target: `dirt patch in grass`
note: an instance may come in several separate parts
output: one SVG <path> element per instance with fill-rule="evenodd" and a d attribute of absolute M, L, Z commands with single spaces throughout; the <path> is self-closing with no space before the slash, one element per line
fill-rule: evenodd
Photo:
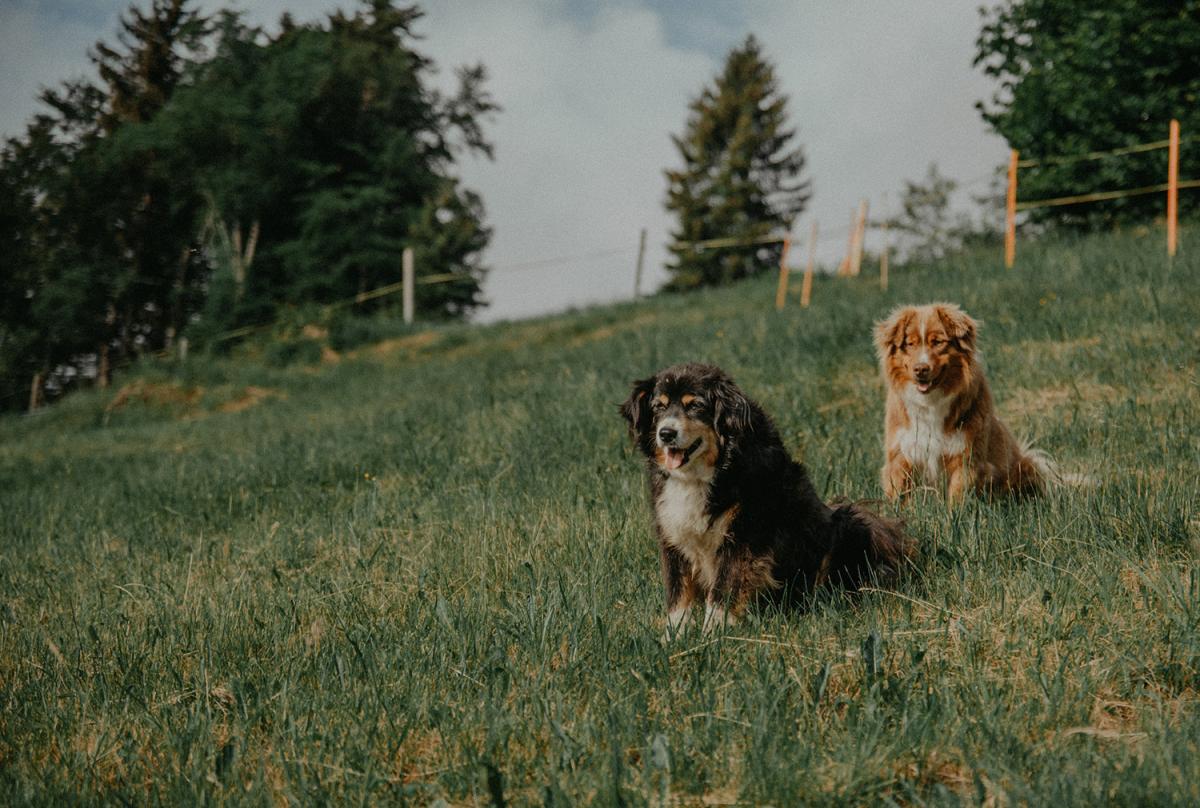
<path fill-rule="evenodd" d="M 105 408 L 106 414 L 118 411 L 126 407 L 132 402 L 157 407 L 176 407 L 189 408 L 195 406 L 205 393 L 202 387 L 185 387 L 177 383 L 155 383 L 139 379 L 120 388 Z"/>
<path fill-rule="evenodd" d="M 1095 336 L 1068 340 L 1026 340 L 1015 343 L 998 346 L 1000 353 L 1011 356 L 1020 357 L 1036 356 L 1041 360 L 1049 360 L 1060 361 L 1072 355 L 1101 344 L 1101 337 Z"/>
<path fill-rule="evenodd" d="M 934 750 L 918 760 L 913 760 L 900 766 L 896 773 L 897 778 L 914 784 L 922 791 L 928 790 L 939 784 L 960 795 L 964 796 L 970 792 L 974 783 L 974 773 L 970 768 L 960 761 L 958 753 L 944 753 Z"/>
<path fill-rule="evenodd" d="M 428 730 L 415 730 L 409 733 L 397 749 L 394 760 L 394 764 L 398 779 L 405 783 L 421 782 L 438 773 L 444 745 L 440 731 L 435 728 Z"/>
<path fill-rule="evenodd" d="M 231 413 L 242 412 L 255 406 L 272 397 L 284 397 L 280 392 L 257 386 L 247 386 L 240 396 L 225 402 L 218 406 L 217 411 L 225 413 Z"/>
<path fill-rule="evenodd" d="M 386 340 L 364 348 L 347 353 L 348 358 L 357 358 L 361 356 L 369 356 L 375 358 L 386 358 L 402 352 L 415 353 L 434 344 L 439 341 L 439 335 L 433 331 L 425 331 L 414 334 Z"/>
<path fill-rule="evenodd" d="M 190 387 L 174 382 L 150 382 L 143 379 L 138 379 L 120 388 L 104 409 L 105 422 L 112 415 L 133 406 L 138 406 L 170 411 L 178 418 L 189 420 L 203 417 L 208 414 L 207 409 L 201 407 L 203 402 L 220 413 L 236 413 L 250 409 L 271 398 L 286 398 L 282 392 L 261 386 L 250 385 L 237 392 L 233 392 L 214 406 L 213 398 L 222 398 L 222 390 L 208 391 L 198 386 Z"/>

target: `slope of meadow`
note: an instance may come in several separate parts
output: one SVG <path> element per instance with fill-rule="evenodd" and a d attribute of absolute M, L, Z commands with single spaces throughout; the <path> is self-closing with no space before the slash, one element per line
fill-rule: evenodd
<path fill-rule="evenodd" d="M 122 394 L 81 393 L 37 416 L 0 419 L 0 790 L 7 804 L 80 802 L 313 804 L 324 801 L 619 803 L 1200 804 L 1200 523 L 1199 252 L 1165 263 L 1159 231 L 1024 245 L 1016 269 L 1005 272 L 994 253 L 896 273 L 886 295 L 870 280 L 817 280 L 812 310 L 772 311 L 773 279 L 518 324 L 420 331 L 323 362 L 281 370 L 247 359 L 142 369 Z M 902 509 L 921 548 L 915 567 L 895 591 L 823 597 L 807 615 L 761 613 L 724 635 L 661 644 L 661 594 L 642 475 L 615 410 L 631 379 L 680 360 L 719 362 L 770 411 L 827 496 L 878 497 L 882 406 L 869 329 L 894 303 L 955 300 L 985 323 L 981 339 L 1001 411 L 1012 425 L 1095 485 L 1020 504 L 971 501 L 953 513 L 932 495 Z"/>

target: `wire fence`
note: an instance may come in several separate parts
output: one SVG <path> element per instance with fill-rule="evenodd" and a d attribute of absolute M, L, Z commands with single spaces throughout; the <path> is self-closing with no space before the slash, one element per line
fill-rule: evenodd
<path fill-rule="evenodd" d="M 1017 150 L 1011 150 L 1007 176 L 1005 239 L 1005 265 L 1011 267 L 1014 261 L 1016 213 L 1042 208 L 1076 205 L 1166 192 L 1167 198 L 1168 256 L 1176 253 L 1177 192 L 1200 187 L 1200 179 L 1178 179 L 1178 157 L 1181 144 L 1200 142 L 1200 134 L 1181 139 L 1178 122 L 1171 120 L 1168 139 L 1079 154 L 1020 159 Z M 1018 171 L 1146 153 L 1168 149 L 1168 182 L 1136 188 L 1108 190 L 1033 200 L 1018 200 Z M 807 242 L 784 231 L 749 239 L 719 237 L 673 245 L 673 250 L 690 249 L 699 251 L 782 244 L 775 308 L 782 308 L 788 294 L 788 256 L 791 248 L 809 247 L 801 300 L 802 307 L 808 307 L 814 270 L 817 229 L 815 221 Z M 849 225 L 820 231 L 823 238 L 850 236 L 838 274 L 857 275 L 861 261 L 866 227 L 883 225 L 884 239 L 879 256 L 880 286 L 886 290 L 888 266 L 887 218 L 870 224 L 867 218 L 868 200 L 862 200 Z M 599 248 L 584 252 L 499 265 L 487 270 L 490 277 L 503 277 L 508 274 L 550 269 L 602 259 L 638 254 L 634 297 L 640 297 L 641 269 L 645 246 L 645 230 L 638 247 Z M 324 304 L 321 308 L 328 313 L 398 293 L 405 294 L 405 311 L 411 311 L 413 285 L 478 282 L 479 278 L 471 272 L 444 272 L 415 277 L 406 269 L 406 279 Z M 240 327 L 212 337 L 214 343 L 226 342 L 279 326 L 279 319 Z M 972 187 L 985 182 L 995 183 L 1006 175 L 997 170 L 965 180 L 958 187 Z M 181 340 L 180 353 L 186 353 L 186 340 Z"/>
<path fill-rule="evenodd" d="M 1170 147 L 1172 141 L 1168 138 L 1163 140 L 1155 141 L 1107 150 L 1090 152 L 1077 155 L 1064 155 L 1041 158 L 1018 160 L 1017 167 L 1022 168 L 1069 164 L 1075 162 L 1100 160 L 1112 157 L 1158 150 Z M 1192 136 L 1179 141 L 1180 145 L 1200 141 L 1200 136 Z"/>
<path fill-rule="evenodd" d="M 1012 267 L 1015 261 L 1016 241 L 1016 215 L 1018 211 L 1092 203 L 1166 192 L 1167 255 L 1172 259 L 1177 250 L 1178 191 L 1200 187 L 1200 179 L 1179 179 L 1179 156 L 1181 145 L 1198 141 L 1200 136 L 1194 135 L 1182 139 L 1178 120 L 1172 119 L 1168 124 L 1168 139 L 1080 154 L 1021 160 L 1016 149 L 1011 150 L 1007 179 L 1005 223 L 1005 266 Z M 1018 170 L 1086 161 L 1092 161 L 1155 151 L 1167 148 L 1168 153 L 1166 182 L 1137 188 L 1107 190 L 1049 198 L 1018 201 Z"/>
<path fill-rule="evenodd" d="M 1173 186 L 1169 183 L 1162 183 L 1157 185 L 1113 191 L 1106 191 L 1070 196 L 1038 200 L 1030 202 L 1018 202 L 1016 210 L 1020 211 L 1045 207 L 1062 206 L 1151 194 L 1166 192 Z M 1183 190 L 1195 188 L 1200 188 L 1200 179 L 1179 181 L 1173 187 Z"/>
<path fill-rule="evenodd" d="M 1182 139 L 1175 133 L 1167 139 L 1081 154 L 1019 159 L 1015 150 L 1009 169 L 1008 228 L 1015 227 L 1015 213 L 1040 208 L 1072 205 L 1195 188 L 1200 188 L 1200 179 L 1178 180 L 1176 176 L 1164 183 L 1137 188 L 1102 191 L 1044 199 L 1016 201 L 1016 170 L 1069 164 L 1169 149 L 1175 154 L 1182 143 L 1200 142 L 1200 135 Z M 639 264 L 643 247 L 600 248 L 579 253 L 499 265 L 488 270 L 489 277 L 502 277 L 507 274 L 550 269 L 606 258 L 639 254 Z M 701 251 L 785 243 L 790 249 L 814 245 L 789 233 L 774 233 L 751 239 L 713 238 L 684 243 L 675 247 Z M 865 213 L 867 204 L 865 199 L 849 225 L 822 230 L 823 238 L 852 236 L 839 274 L 858 274 L 845 271 L 852 266 L 856 269 L 855 252 L 860 261 L 865 228 L 869 225 Z M 405 281 L 399 281 L 326 304 L 322 308 L 328 313 L 405 291 Z M 464 272 L 448 272 L 414 277 L 414 284 L 421 285 L 478 281 L 474 275 Z M 213 341 L 221 342 L 242 337 L 277 326 L 278 320 L 245 326 L 218 335 Z M 959 187 L 973 187 L 985 182 L 994 183 L 1005 175 L 995 170 L 963 181 Z M 779 306 L 786 295 L 786 249 L 781 264 Z M 886 287 L 887 245 L 885 241 L 881 254 L 882 285 Z M 805 285 L 811 287 L 810 276 Z"/>

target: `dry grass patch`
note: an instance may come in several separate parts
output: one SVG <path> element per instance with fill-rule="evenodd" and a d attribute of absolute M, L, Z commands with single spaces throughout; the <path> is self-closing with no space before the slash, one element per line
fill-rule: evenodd
<path fill-rule="evenodd" d="M 1059 385 L 1034 389 L 1022 388 L 1011 388 L 999 405 L 1002 416 L 1017 418 L 1037 418 L 1059 413 L 1079 404 L 1090 414 L 1097 413 L 1103 407 L 1124 399 L 1129 393 L 1122 388 L 1094 382 L 1079 381 L 1069 385 Z"/>
<path fill-rule="evenodd" d="M 896 779 L 912 783 L 922 792 L 940 784 L 956 794 L 965 797 L 974 789 L 974 771 L 960 760 L 961 754 L 954 751 L 940 751 L 935 749 L 920 757 L 900 764 L 893 773 Z"/>
<path fill-rule="evenodd" d="M 1102 339 L 1098 336 L 1066 340 L 1027 340 L 998 346 L 998 351 L 1002 354 L 1020 359 L 1027 357 L 1036 356 L 1041 361 L 1049 360 L 1058 362 L 1101 344 Z"/>
<path fill-rule="evenodd" d="M 204 389 L 198 386 L 188 387 L 175 382 L 155 383 L 140 378 L 121 387 L 105 407 L 105 416 L 123 409 L 132 403 L 155 407 L 164 407 L 188 409 L 195 407 L 204 395 Z"/>
<path fill-rule="evenodd" d="M 348 352 L 346 356 L 351 359 L 366 356 L 374 358 L 389 358 L 398 353 L 406 353 L 412 355 L 437 343 L 440 339 L 439 333 L 432 331 L 424 331 L 418 333 L 398 338 L 388 339 L 367 347 Z"/>

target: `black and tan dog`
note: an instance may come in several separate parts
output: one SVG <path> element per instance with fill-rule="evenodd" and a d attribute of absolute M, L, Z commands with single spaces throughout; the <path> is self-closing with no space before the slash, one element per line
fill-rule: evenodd
<path fill-rule="evenodd" d="M 769 416 L 743 393 L 723 371 L 711 365 L 687 364 L 664 369 L 653 377 L 635 382 L 631 394 L 621 409 L 639 449 L 645 455 L 666 596 L 669 635 L 679 632 L 690 622 L 693 603 L 705 602 L 704 630 L 734 622 L 752 600 L 764 597 L 784 603 L 798 601 L 828 581 L 853 589 L 875 576 L 887 576 L 897 570 L 911 551 L 898 523 L 881 517 L 854 503 L 831 508 L 818 497 L 803 466 L 790 458 Z"/>

